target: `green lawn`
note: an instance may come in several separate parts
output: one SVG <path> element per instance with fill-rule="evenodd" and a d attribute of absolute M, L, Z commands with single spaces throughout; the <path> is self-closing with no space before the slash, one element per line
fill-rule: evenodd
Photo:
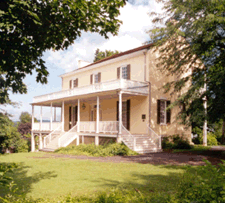
<path fill-rule="evenodd" d="M 39 198 L 51 198 L 69 194 L 74 195 L 94 194 L 97 191 L 107 191 L 111 188 L 117 187 L 121 187 L 129 189 L 137 189 L 145 193 L 157 191 L 158 192 L 173 192 L 175 185 L 179 178 L 179 176 L 183 171 L 182 167 L 174 166 L 156 166 L 148 164 L 124 163 L 120 163 L 100 162 L 88 160 L 80 160 L 64 158 L 49 158 L 43 157 L 44 153 L 38 152 L 40 153 L 22 153 L 6 155 L 0 155 L 0 162 L 15 162 L 19 164 L 19 168 L 15 170 L 14 179 L 15 182 L 18 186 L 17 194 L 25 193 L 28 197 Z M 8 192 L 0 188 L 1 196 Z"/>

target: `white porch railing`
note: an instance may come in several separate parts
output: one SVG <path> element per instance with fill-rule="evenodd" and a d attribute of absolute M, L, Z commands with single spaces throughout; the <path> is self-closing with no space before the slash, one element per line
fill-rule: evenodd
<path fill-rule="evenodd" d="M 76 137 L 77 139 L 77 145 L 79 145 L 79 144 L 78 140 L 79 141 L 77 133 L 77 125 L 74 126 L 67 132 L 60 137 L 59 136 L 58 143 L 58 147 L 63 147 L 67 146 L 67 144 L 72 142 Z"/>
<path fill-rule="evenodd" d="M 161 135 L 156 134 L 147 124 L 148 134 L 152 140 L 156 145 L 159 149 L 162 149 L 161 142 Z"/>
<path fill-rule="evenodd" d="M 62 129 L 62 125 L 61 125 L 59 126 L 53 131 L 48 135 L 45 137 L 44 138 L 44 149 L 51 141 L 51 140 L 55 138 L 56 137 L 58 137 L 56 136 L 60 134 Z"/>
<path fill-rule="evenodd" d="M 79 87 L 72 89 L 65 90 L 48 94 L 34 97 L 33 100 L 34 103 L 39 102 L 57 99 L 74 96 L 79 96 L 81 95 L 95 93 L 105 91 L 109 91 L 114 90 L 121 89 L 132 92 L 148 95 L 148 84 L 147 82 L 143 82 L 130 80 L 120 79 L 116 79 L 118 80 L 113 80 L 109 81 L 81 87 Z"/>
<path fill-rule="evenodd" d="M 42 126 L 40 123 L 41 122 L 35 122 L 34 124 L 33 122 L 32 130 L 37 131 L 51 131 L 51 123 L 49 122 L 42 122 Z M 62 122 L 52 122 L 52 130 L 54 130 L 58 128 L 60 126 L 62 126 Z"/>
<path fill-rule="evenodd" d="M 122 124 L 122 132 L 121 134 L 124 144 L 126 144 L 130 149 L 135 151 L 136 144 L 136 140 L 135 136 L 133 136 Z"/>
<path fill-rule="evenodd" d="M 100 121 L 99 124 L 99 132 L 108 133 L 112 133 L 110 134 L 114 133 L 118 133 L 119 129 L 119 122 L 117 121 Z"/>
<path fill-rule="evenodd" d="M 94 121 L 89 121 L 85 122 L 80 122 L 79 128 L 80 132 L 91 132 L 89 133 L 93 132 L 96 132 L 96 122 Z"/>

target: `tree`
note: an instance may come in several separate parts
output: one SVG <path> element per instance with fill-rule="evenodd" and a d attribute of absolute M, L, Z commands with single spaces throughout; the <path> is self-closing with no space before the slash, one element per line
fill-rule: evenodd
<path fill-rule="evenodd" d="M 209 119 L 211 123 L 218 122 L 220 119 L 225 120 L 225 37 L 225 0 L 158 0 L 158 2 L 164 3 L 164 12 L 161 14 L 151 13 L 155 27 L 149 31 L 150 37 L 150 43 L 154 43 L 155 48 L 160 52 L 160 59 L 157 66 L 170 75 L 176 74 L 178 80 L 167 83 L 164 87 L 166 92 L 171 91 L 171 93 L 179 93 L 180 95 L 176 101 L 171 106 L 183 104 L 185 108 L 179 116 L 185 124 L 189 125 L 200 120 Z M 207 114 L 203 113 L 202 98 L 207 97 Z M 189 82 L 190 85 L 188 91 L 183 91 Z M 206 82 L 207 86 L 205 91 L 202 90 Z M 184 76 L 190 69 L 191 73 Z"/>
<path fill-rule="evenodd" d="M 10 149 L 16 151 L 14 152 L 20 151 L 21 148 L 26 148 L 26 152 L 28 149 L 27 141 L 22 140 L 19 132 L 18 132 L 16 127 L 14 127 L 14 123 L 10 120 L 8 114 L 3 114 L 5 113 L 0 112 L 0 148 L 4 151 L 8 150 Z"/>
<path fill-rule="evenodd" d="M 23 124 L 27 123 L 31 123 L 32 122 L 32 118 L 30 114 L 27 112 L 22 112 L 19 118 L 20 119 L 20 123 L 24 123 Z"/>
<path fill-rule="evenodd" d="M 97 61 L 113 55 L 116 54 L 121 53 L 117 50 L 113 51 L 110 50 L 100 51 L 98 48 L 95 53 L 95 57 L 93 62 L 96 62 Z"/>
<path fill-rule="evenodd" d="M 31 132 L 31 123 L 20 123 L 18 127 L 18 132 L 23 136 L 27 134 L 30 134 Z"/>
<path fill-rule="evenodd" d="M 0 71 L 0 105 L 9 102 L 9 91 L 16 93 L 27 93 L 27 86 L 22 82 L 27 74 L 32 74 L 35 70 L 37 73 L 36 81 L 43 84 L 47 83 L 48 71 L 42 58 L 43 54 L 46 50 L 52 49 L 56 50 L 65 49 L 74 42 L 74 40 L 81 36 L 82 31 L 96 32 L 108 39 L 109 32 L 116 36 L 121 22 L 117 17 L 120 14 L 119 9 L 125 5 L 126 0 L 81 0 L 77 1 L 73 0 L 2 0 L 0 3 Z"/>

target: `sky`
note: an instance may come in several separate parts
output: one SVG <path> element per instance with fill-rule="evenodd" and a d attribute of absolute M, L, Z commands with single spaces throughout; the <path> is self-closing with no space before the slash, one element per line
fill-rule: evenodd
<path fill-rule="evenodd" d="M 36 73 L 27 76 L 24 80 L 28 90 L 27 94 L 10 94 L 10 99 L 15 102 L 19 102 L 20 106 L 16 108 L 8 105 L 3 108 L 12 115 L 11 119 L 14 121 L 18 121 L 21 113 L 26 111 L 31 114 L 32 109 L 31 104 L 34 96 L 37 96 L 54 92 L 61 90 L 61 79 L 59 75 L 73 70 L 78 67 L 78 60 L 83 60 L 93 62 L 95 50 L 98 48 L 101 50 L 115 50 L 124 51 L 141 46 L 145 42 L 149 40 L 149 35 L 145 32 L 152 27 L 151 19 L 148 14 L 153 11 L 157 12 L 161 12 L 161 5 L 156 3 L 155 0 L 129 0 L 125 6 L 120 9 L 120 14 L 119 19 L 123 21 L 123 23 L 120 27 L 118 35 L 116 36 L 109 35 L 109 39 L 105 39 L 105 38 L 96 33 L 87 33 L 83 32 L 81 37 L 75 41 L 67 50 L 61 51 L 55 51 L 49 50 L 44 53 L 43 58 L 49 72 L 48 80 L 48 84 L 43 85 L 39 83 L 36 83 Z M 43 119 L 49 120 L 50 116 L 50 108 L 44 106 L 43 111 Z M 35 107 L 34 115 L 38 120 L 40 115 L 40 107 Z M 57 109 L 57 118 L 60 119 L 60 109 Z"/>

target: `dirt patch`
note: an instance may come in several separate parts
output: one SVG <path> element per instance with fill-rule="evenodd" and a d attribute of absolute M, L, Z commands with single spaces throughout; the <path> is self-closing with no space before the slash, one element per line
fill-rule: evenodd
<path fill-rule="evenodd" d="M 209 161 L 213 164 L 216 164 L 221 163 L 221 159 L 218 157 L 214 157 L 205 155 L 201 155 L 184 153 L 177 153 L 162 152 L 158 153 L 151 153 L 143 155 L 131 156 L 125 156 L 103 157 L 96 157 L 80 156 L 68 155 L 52 153 L 47 153 L 42 157 L 31 157 L 34 158 L 58 158 L 86 160 L 89 160 L 103 162 L 127 163 L 139 163 L 143 164 L 164 165 L 203 165 L 205 164 L 204 159 Z"/>

